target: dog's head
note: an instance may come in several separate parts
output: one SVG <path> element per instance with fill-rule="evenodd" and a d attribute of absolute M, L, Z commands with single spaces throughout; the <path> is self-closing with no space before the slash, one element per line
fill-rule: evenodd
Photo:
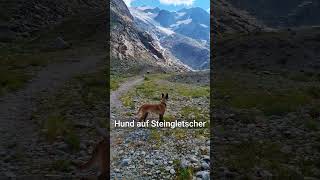
<path fill-rule="evenodd" d="M 167 92 L 165 96 L 162 92 L 161 101 L 161 102 L 165 102 L 163 103 L 167 102 L 168 98 L 168 94 Z"/>

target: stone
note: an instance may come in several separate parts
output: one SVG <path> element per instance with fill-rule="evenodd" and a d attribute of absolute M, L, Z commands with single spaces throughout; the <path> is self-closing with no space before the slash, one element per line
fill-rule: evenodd
<path fill-rule="evenodd" d="M 16 34 L 7 26 L 0 25 L 0 42 L 10 42 L 16 39 Z"/>
<path fill-rule="evenodd" d="M 147 161 L 146 164 L 151 166 L 155 166 L 154 165 L 153 161 Z"/>
<path fill-rule="evenodd" d="M 285 145 L 279 150 L 282 152 L 287 154 L 291 152 L 291 150 L 292 150 L 290 146 Z"/>
<path fill-rule="evenodd" d="M 65 49 L 70 48 L 70 44 L 67 42 L 61 37 L 57 37 L 51 44 L 50 47 L 54 49 Z"/>
<path fill-rule="evenodd" d="M 193 163 L 197 163 L 198 161 L 195 156 L 189 156 L 190 161 Z"/>
<path fill-rule="evenodd" d="M 196 177 L 198 177 L 202 179 L 203 180 L 209 180 L 210 179 L 209 172 L 205 171 L 200 171 L 196 173 Z"/>
<path fill-rule="evenodd" d="M 206 155 L 204 155 L 203 158 L 203 160 L 207 162 L 207 163 L 210 162 L 210 156 Z"/>
<path fill-rule="evenodd" d="M 121 163 L 121 166 L 128 166 L 130 163 L 130 159 L 123 159 Z"/>
<path fill-rule="evenodd" d="M 189 167 L 189 163 L 190 165 L 189 161 L 185 160 L 187 159 L 182 159 L 180 164 L 181 168 L 185 168 Z"/>
<path fill-rule="evenodd" d="M 208 164 L 205 162 L 204 161 L 201 165 L 201 168 L 204 170 L 208 170 L 210 168 L 209 164 Z"/>
<path fill-rule="evenodd" d="M 170 172 L 170 174 L 174 175 L 176 173 L 174 169 L 171 169 Z"/>
<path fill-rule="evenodd" d="M 173 168 L 171 166 L 167 166 L 165 169 L 167 171 L 169 171 Z"/>
<path fill-rule="evenodd" d="M 9 171 L 8 171 L 4 173 L 6 177 L 13 178 L 17 177 L 16 176 L 13 172 Z"/>

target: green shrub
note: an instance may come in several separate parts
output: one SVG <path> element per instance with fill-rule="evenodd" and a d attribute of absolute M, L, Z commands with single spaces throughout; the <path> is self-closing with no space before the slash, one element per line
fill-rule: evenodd
<path fill-rule="evenodd" d="M 132 95 L 129 93 L 125 95 L 120 98 L 122 102 L 122 104 L 126 107 L 130 107 L 128 108 L 134 109 L 135 107 L 135 105 L 133 101 Z"/>
<path fill-rule="evenodd" d="M 63 116 L 59 115 L 53 115 L 49 116 L 45 123 L 44 127 L 46 130 L 46 135 L 49 141 L 51 141 L 55 139 L 55 138 L 59 136 L 63 136 L 65 133 L 69 131 L 70 127 L 70 125 Z"/>
<path fill-rule="evenodd" d="M 52 165 L 52 169 L 57 171 L 66 172 L 70 172 L 71 170 L 71 164 L 72 164 L 70 160 L 57 160 L 53 162 Z"/>
<path fill-rule="evenodd" d="M 65 142 L 68 144 L 71 149 L 75 151 L 79 151 L 80 149 L 80 141 L 79 136 L 72 131 L 71 131 L 67 133 L 65 138 Z"/>
<path fill-rule="evenodd" d="M 192 167 L 189 167 L 185 168 L 181 168 L 177 171 L 177 175 L 176 179 L 179 180 L 192 180 L 193 178 L 193 169 Z"/>
<path fill-rule="evenodd" d="M 310 118 L 312 119 L 305 120 L 305 127 L 310 130 L 312 131 L 316 131 L 319 130 L 320 125 L 318 121 L 316 119 Z"/>

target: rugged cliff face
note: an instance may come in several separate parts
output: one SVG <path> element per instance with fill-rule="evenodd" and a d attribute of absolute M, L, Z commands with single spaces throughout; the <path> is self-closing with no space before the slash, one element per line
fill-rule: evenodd
<path fill-rule="evenodd" d="M 320 10 L 320 5 L 319 1 L 315 0 L 284 0 L 280 1 L 276 0 L 270 0 L 266 1 L 262 0 L 226 0 L 237 8 L 248 11 L 251 15 L 264 22 L 266 25 L 274 27 L 302 26 L 309 25 L 320 25 L 320 14 L 319 8 Z"/>
<path fill-rule="evenodd" d="M 213 10 L 211 14 L 212 23 L 211 27 L 215 35 L 218 35 L 222 33 L 231 33 L 246 32 L 259 31 L 265 27 L 258 21 L 252 16 L 249 15 L 246 11 L 242 11 L 233 7 L 231 4 L 223 0 L 216 0 L 214 1 L 213 2 Z"/>
<path fill-rule="evenodd" d="M 106 2 L 103 0 L 91 0 L 87 1 L 83 0 L 57 0 L 53 1 L 47 0 L 30 0 L 26 1 L 20 0 L 4 0 L 0 2 L 0 31 L 12 32 L 18 35 L 29 35 L 29 33 L 35 32 L 50 25 L 52 25 L 61 21 L 65 18 L 69 17 L 80 12 L 84 9 L 87 11 L 91 9 L 97 11 L 102 11 Z"/>
<path fill-rule="evenodd" d="M 164 54 L 170 56 L 171 59 L 176 59 L 196 70 L 209 69 L 209 61 L 210 63 L 209 54 L 209 44 L 210 20 L 209 13 L 200 8 L 196 8 L 182 9 L 176 12 L 173 12 L 165 10 L 159 10 L 159 8 L 142 6 L 140 7 L 131 7 L 130 11 L 134 17 L 134 22 L 138 28 L 150 34 L 162 48 Z M 172 15 L 172 20 L 168 21 L 169 19 L 165 17 L 164 12 L 168 15 Z"/>
<path fill-rule="evenodd" d="M 178 61 L 167 56 L 163 51 L 164 51 L 151 35 L 145 32 L 140 31 L 133 22 L 133 18 L 129 10 L 125 4 L 122 0 L 111 0 L 110 8 L 111 12 L 111 50 L 110 48 L 111 56 L 112 70 L 120 72 L 134 69 L 136 71 L 140 72 L 147 71 L 151 69 L 156 69 L 162 71 L 185 71 L 189 69 L 184 65 Z"/>

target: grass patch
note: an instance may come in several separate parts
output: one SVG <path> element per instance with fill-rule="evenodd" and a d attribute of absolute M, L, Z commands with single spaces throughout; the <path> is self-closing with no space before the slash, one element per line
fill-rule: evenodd
<path fill-rule="evenodd" d="M 228 106 L 233 108 L 242 109 L 257 109 L 262 111 L 266 115 L 282 115 L 291 112 L 295 111 L 299 108 L 310 103 L 313 99 L 313 97 L 303 89 L 291 88 L 284 88 L 278 87 L 281 85 L 274 84 L 272 88 L 271 87 L 265 88 L 263 87 L 253 80 L 252 82 L 243 82 L 245 81 L 236 77 L 232 78 L 228 78 L 224 77 L 224 79 L 219 79 L 215 81 L 215 94 L 217 94 L 222 98 L 214 100 L 217 105 L 221 105 Z M 247 79 L 250 77 L 246 77 Z"/>
<path fill-rule="evenodd" d="M 136 94 L 142 95 L 148 98 L 149 99 L 156 100 L 160 100 L 161 96 L 161 92 L 162 93 L 168 92 L 169 94 L 169 99 L 170 97 L 170 92 L 172 92 L 172 89 L 166 84 L 162 84 L 161 86 L 153 80 L 146 80 L 148 81 L 144 81 L 144 83 L 138 86 L 137 86 L 136 90 Z"/>
<path fill-rule="evenodd" d="M 1 52 L 0 55 L 0 95 L 2 95 L 9 92 L 18 90 L 19 89 L 25 85 L 31 77 L 32 76 L 28 73 L 26 68 L 31 67 L 39 66 L 43 66 L 47 64 L 47 61 L 48 63 L 47 57 L 39 55 L 29 54 L 18 54 L 15 52 L 10 52 L 10 50 L 7 51 L 9 52 Z"/>
<path fill-rule="evenodd" d="M 45 123 L 44 127 L 46 130 L 46 135 L 49 141 L 53 141 L 56 137 L 61 136 L 62 136 L 68 132 L 70 128 L 71 125 L 70 124 L 63 116 L 59 115 L 52 115 L 50 116 L 49 116 Z"/>
<path fill-rule="evenodd" d="M 153 144 L 154 144 L 158 147 L 160 147 L 161 143 L 161 133 L 160 135 L 161 131 L 157 129 L 152 128 L 150 133 L 149 140 L 153 142 Z"/>
<path fill-rule="evenodd" d="M 79 93 L 81 96 L 82 101 L 88 106 L 90 106 L 90 107 L 94 105 L 98 102 L 102 101 L 101 97 L 105 97 L 106 96 L 108 92 L 107 87 L 107 83 L 109 83 L 105 80 L 107 76 L 105 70 L 100 70 L 99 72 L 91 74 L 87 74 L 79 76 L 76 79 L 79 84 L 81 88 Z"/>
<path fill-rule="evenodd" d="M 48 113 L 48 110 L 50 110 L 50 114 L 45 121 L 40 120 L 39 124 L 44 130 L 45 135 L 50 142 L 54 141 L 57 137 L 61 136 L 71 149 L 76 151 L 80 149 L 80 137 L 76 132 L 74 128 L 73 117 L 65 116 L 69 112 L 74 112 L 75 108 L 78 110 L 78 108 L 84 110 L 84 115 L 89 114 L 93 108 L 96 110 L 96 105 L 103 104 L 105 100 L 100 98 L 105 96 L 107 92 L 106 84 L 103 78 L 105 74 L 103 70 L 96 73 L 82 75 L 77 77 L 72 81 L 64 88 L 59 91 L 54 95 L 48 98 L 46 106 L 42 106 L 37 110 L 36 114 L 41 114 Z M 96 118 L 100 118 L 104 121 L 100 123 L 107 127 L 107 123 L 105 120 L 106 115 L 104 111 L 95 111 Z M 39 119 L 37 115 L 33 115 L 35 119 Z"/>
<path fill-rule="evenodd" d="M 54 170 L 61 172 L 69 172 L 73 169 L 71 169 L 72 162 L 69 160 L 57 160 L 53 162 L 51 167 L 53 171 Z"/>
<path fill-rule="evenodd" d="M 119 88 L 121 83 L 125 81 L 125 80 L 128 78 L 117 75 L 111 75 L 110 80 L 110 88 L 113 92 L 114 91 Z"/>
<path fill-rule="evenodd" d="M 176 180 L 192 180 L 193 178 L 194 171 L 192 167 L 188 167 L 186 168 L 182 168 L 178 169 L 176 177 Z"/>
<path fill-rule="evenodd" d="M 181 165 L 181 161 L 177 159 L 175 159 L 174 161 L 173 159 L 173 164 L 176 170 L 176 178 L 174 179 L 179 180 L 191 180 L 193 178 L 194 170 L 191 168 L 193 167 L 181 168 L 180 163 Z"/>
<path fill-rule="evenodd" d="M 174 116 L 170 114 L 165 114 L 163 118 L 163 120 L 168 122 L 172 122 L 176 120 L 175 116 Z"/>
<path fill-rule="evenodd" d="M 193 98 L 205 97 L 209 97 L 210 93 L 210 90 L 209 86 L 190 86 L 188 85 L 180 84 L 176 86 L 177 90 L 177 93 L 183 96 Z"/>
<path fill-rule="evenodd" d="M 181 109 L 180 113 L 183 117 L 183 118 L 191 120 L 202 121 L 208 121 L 209 119 L 209 113 L 204 112 L 200 109 L 196 107 L 186 106 Z"/>
<path fill-rule="evenodd" d="M 318 120 L 314 119 L 315 118 L 311 118 L 305 121 L 305 127 L 310 130 L 313 131 L 318 131 L 320 129 L 319 126 L 320 128 L 319 124 L 320 125 Z"/>
<path fill-rule="evenodd" d="M 172 132 L 173 136 L 180 140 L 183 139 L 185 139 L 187 135 L 186 134 L 185 130 L 183 129 L 175 128 L 177 129 L 173 129 Z"/>
<path fill-rule="evenodd" d="M 236 116 L 238 120 L 242 123 L 246 124 L 255 123 L 256 121 L 256 117 L 264 115 L 263 114 L 263 113 L 261 114 L 258 110 L 254 109 L 243 109 L 238 112 L 237 112 Z"/>
<path fill-rule="evenodd" d="M 29 80 L 29 76 L 22 71 L 18 70 L 12 70 L 4 67 L 0 67 L 0 95 L 3 95 L 9 92 L 14 91 L 19 89 Z"/>
<path fill-rule="evenodd" d="M 193 98 L 205 97 L 209 97 L 210 93 L 210 89 L 209 86 L 194 86 L 182 83 L 174 83 L 164 80 L 163 80 L 173 75 L 167 74 L 164 75 L 160 74 L 157 74 L 153 75 L 149 75 L 146 79 L 143 84 L 138 86 L 136 89 L 136 93 L 144 96 L 148 98 L 149 99 L 155 100 L 159 100 L 161 95 L 161 93 L 168 93 L 169 95 L 169 100 L 171 99 L 175 99 L 176 96 L 181 96 Z"/>
<path fill-rule="evenodd" d="M 45 123 L 44 127 L 45 129 L 47 139 L 51 142 L 55 140 L 56 138 L 60 136 L 64 137 L 64 142 L 67 143 L 71 150 L 75 151 L 79 151 L 80 149 L 80 141 L 79 137 L 75 132 L 73 128 L 73 126 L 71 122 L 66 120 L 63 116 L 57 115 L 51 115 L 47 120 Z"/>
<path fill-rule="evenodd" d="M 306 93 L 312 97 L 316 99 L 319 99 L 320 97 L 320 86 L 311 86 L 306 88 Z"/>
<path fill-rule="evenodd" d="M 122 102 L 122 104 L 126 107 L 130 107 L 128 108 L 134 109 L 135 107 L 135 103 L 134 105 L 132 94 L 130 93 L 127 94 L 122 96 L 120 99 Z"/>
<path fill-rule="evenodd" d="M 64 141 L 66 142 L 73 151 L 79 151 L 80 149 L 80 141 L 79 136 L 73 131 L 69 131 L 71 132 L 67 133 Z"/>
<path fill-rule="evenodd" d="M 228 167 L 239 170 L 246 173 L 252 171 L 255 167 L 259 167 L 267 170 L 272 172 L 277 178 L 283 179 L 287 179 L 288 177 L 293 178 L 297 177 L 297 173 L 285 165 L 291 157 L 290 154 L 288 154 L 281 152 L 281 148 L 280 144 L 265 141 L 260 143 L 258 142 L 244 142 L 240 144 L 234 145 L 229 145 L 224 153 L 228 154 L 228 159 L 224 160 L 223 164 Z"/>

